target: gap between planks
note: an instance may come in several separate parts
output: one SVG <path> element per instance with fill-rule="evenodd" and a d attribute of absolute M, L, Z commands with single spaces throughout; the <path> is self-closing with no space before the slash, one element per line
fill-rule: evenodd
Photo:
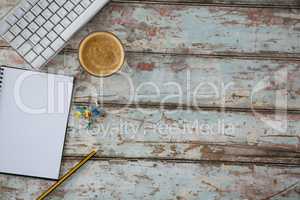
<path fill-rule="evenodd" d="M 282 0 L 278 0 L 275 2 L 262 2 L 262 3 L 244 0 L 240 1 L 225 0 L 151 0 L 147 1 L 137 0 L 111 0 L 111 2 L 116 3 L 133 3 L 154 4 L 160 4 L 165 5 L 163 4 L 172 5 L 183 5 L 200 6 L 204 6 L 225 7 L 239 7 L 260 8 L 276 8 L 295 9 L 299 9 L 300 7 L 300 3 L 295 0 L 288 0 L 290 1 Z M 12 5 L 18 0 L 13 0 L 10 5 Z"/>
<path fill-rule="evenodd" d="M 228 52 L 215 54 L 214 53 L 210 54 L 190 53 L 180 53 L 162 52 L 158 52 L 142 51 L 144 52 L 138 51 L 134 51 L 126 50 L 125 54 L 149 54 L 158 55 L 179 56 L 196 56 L 204 58 L 208 58 L 231 59 L 238 59 L 259 60 L 267 60 L 288 61 L 300 61 L 300 55 L 298 54 L 282 53 L 273 53 L 275 54 L 269 53 L 232 53 Z M 72 53 L 76 54 L 78 53 L 78 49 L 74 49 L 66 48 L 61 52 L 61 54 L 68 53 Z M 5 46 L 1 47 L 0 45 L 0 49 L 3 48 L 11 48 L 7 46 Z"/>
<path fill-rule="evenodd" d="M 208 160 L 200 160 L 192 159 L 172 158 L 168 158 L 146 157 L 104 157 L 96 156 L 92 158 L 91 157 L 91 161 L 98 161 L 119 162 L 137 162 L 142 161 L 151 162 L 172 163 L 181 163 L 200 164 L 221 165 L 223 164 L 228 165 L 249 166 L 253 165 L 260 166 L 269 166 L 296 167 L 300 167 L 300 164 L 287 164 L 283 163 L 267 162 L 249 162 L 241 161 L 243 162 L 235 161 L 230 161 Z M 70 155 L 72 156 L 63 156 L 63 161 L 71 161 L 73 160 L 78 161 L 84 158 L 84 155 L 80 155 L 76 156 Z"/>
<path fill-rule="evenodd" d="M 222 1 L 224 2 L 217 2 L 210 0 L 192 0 L 188 1 L 180 0 L 152 0 L 148 1 L 134 0 L 112 0 L 112 2 L 117 3 L 136 3 L 151 4 L 172 5 L 180 5 L 199 6 L 203 6 L 224 7 L 233 7 L 254 8 L 273 8 L 294 9 L 300 9 L 300 2 L 299 4 L 295 3 L 289 4 L 273 4 L 261 3 L 263 4 L 247 3 L 234 2 L 232 1 L 228 2 Z"/>
<path fill-rule="evenodd" d="M 282 53 L 273 53 L 275 54 L 269 53 L 230 53 L 230 52 L 214 54 L 203 54 L 197 53 L 199 54 L 193 53 L 181 53 L 159 52 L 154 52 L 138 51 L 134 51 L 126 50 L 125 54 L 151 54 L 156 55 L 177 56 L 197 56 L 203 58 L 208 58 L 229 59 L 238 59 L 259 60 L 265 60 L 286 61 L 300 61 L 300 55 L 298 54 Z M 72 53 L 77 54 L 79 49 L 75 49 L 65 48 L 59 54 L 63 55 L 64 54 Z M 5 46 L 5 45 L 0 46 L 0 50 L 13 50 L 9 45 Z"/>
<path fill-rule="evenodd" d="M 229 111 L 236 112 L 249 113 L 253 111 L 263 113 L 269 113 L 271 114 L 281 112 L 286 112 L 289 114 L 300 114 L 300 108 L 279 109 L 274 107 L 267 108 L 263 107 L 257 107 L 256 105 L 254 109 L 250 107 L 245 108 L 241 107 L 233 107 L 227 106 L 223 107 L 219 106 L 195 105 L 182 104 L 174 103 L 164 103 L 164 105 L 160 105 L 159 102 L 139 102 L 128 104 L 121 103 L 111 101 L 113 102 L 98 102 L 102 106 L 115 108 L 116 107 L 125 108 L 123 107 L 134 108 L 138 107 L 141 108 L 163 108 L 167 110 L 173 110 L 178 109 L 185 110 L 206 111 L 231 112 Z M 89 96 L 83 96 L 81 97 L 75 97 L 73 103 L 76 105 L 89 105 L 91 97 Z M 75 49 L 71 50 L 70 49 L 63 51 L 60 55 L 72 54 L 77 51 Z M 129 55 L 132 54 L 146 55 L 148 53 L 138 52 L 132 52 L 130 51 L 126 53 Z M 245 59 L 241 57 L 235 58 L 237 57 L 231 57 L 228 59 Z M 12 48 L 8 47 L 2 49 L 5 50 L 12 50 Z M 162 54 L 150 53 L 156 55 L 168 55 L 166 54 Z M 220 57 L 210 56 L 211 57 L 221 59 Z M 47 71 L 47 69 L 42 69 L 43 72 Z M 176 54 L 171 55 L 176 57 Z M 193 56 L 192 54 L 188 56 Z M 203 56 L 199 56 L 200 58 Z M 300 59 L 296 62 L 300 61 Z"/>
<path fill-rule="evenodd" d="M 166 110 L 181 110 L 202 111 L 207 111 L 228 112 L 233 112 L 250 113 L 254 111 L 250 108 L 246 108 L 226 107 L 219 107 L 197 106 L 191 106 L 187 105 L 166 103 L 162 106 L 160 104 L 154 103 L 146 103 L 126 104 L 116 103 L 102 102 L 98 102 L 100 106 L 102 106 L 108 108 L 125 108 L 123 107 L 132 108 L 145 108 L 143 109 L 152 108 L 162 108 Z M 283 110 L 285 109 L 267 108 L 254 108 L 255 112 L 267 114 L 283 113 L 299 115 L 300 113 L 300 108 L 298 109 L 291 109 Z M 92 97 L 84 97 L 88 100 L 85 101 L 81 100 L 75 100 L 78 99 L 82 99 L 82 97 L 78 98 L 79 97 L 75 98 L 73 102 L 74 105 L 82 105 L 84 106 L 92 104 L 89 100 Z"/>

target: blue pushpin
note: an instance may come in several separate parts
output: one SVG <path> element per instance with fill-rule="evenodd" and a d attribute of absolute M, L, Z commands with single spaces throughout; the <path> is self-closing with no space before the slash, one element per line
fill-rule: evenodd
<path fill-rule="evenodd" d="M 94 118 L 102 116 L 101 115 L 101 109 L 100 111 L 97 107 L 93 107 L 91 113 L 92 113 L 92 117 Z"/>

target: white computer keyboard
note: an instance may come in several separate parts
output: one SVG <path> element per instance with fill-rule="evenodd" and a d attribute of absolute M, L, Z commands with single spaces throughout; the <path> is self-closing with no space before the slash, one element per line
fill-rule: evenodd
<path fill-rule="evenodd" d="M 0 35 L 33 67 L 38 69 L 44 65 L 62 49 L 70 38 L 76 32 L 92 18 L 109 0 L 23 0 L 0 22 Z"/>

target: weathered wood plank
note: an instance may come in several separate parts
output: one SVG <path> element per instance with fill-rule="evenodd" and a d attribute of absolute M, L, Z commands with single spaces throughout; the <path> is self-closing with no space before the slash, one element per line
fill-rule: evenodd
<path fill-rule="evenodd" d="M 82 31 L 77 34 L 70 43 L 69 48 L 77 48 L 79 43 L 83 36 L 90 32 L 104 30 L 113 32 L 121 38 L 127 50 L 132 51 L 142 51 L 171 53 L 212 54 L 238 54 L 242 53 L 251 54 L 279 54 L 284 53 L 299 56 L 300 50 L 300 34 L 299 30 L 300 14 L 300 10 L 275 9 L 261 8 L 244 8 L 189 6 L 138 4 L 125 4 L 111 3 L 94 18 L 91 23 L 84 27 Z M 0 45 L 4 45 L 2 41 Z"/>
<path fill-rule="evenodd" d="M 145 2 L 156 3 L 166 3 L 171 4 L 169 3 L 187 4 L 191 3 L 199 5 L 208 5 L 212 4 L 216 5 L 231 6 L 237 5 L 238 6 L 249 6 L 247 7 L 255 6 L 264 7 L 262 6 L 277 7 L 296 7 L 300 6 L 300 4 L 299 0 L 149 0 L 151 1 L 143 0 L 114 0 L 111 2 L 140 2 L 147 3 Z"/>
<path fill-rule="evenodd" d="M 214 4 L 235 5 L 247 5 L 268 6 L 299 6 L 300 4 L 298 0 L 153 0 L 149 1 L 141 0 L 112 0 L 112 2 L 141 2 L 145 3 L 149 2 L 153 3 L 154 2 L 161 3 L 159 2 L 178 3 L 183 3 L 187 4 L 189 3 L 208 4 Z M 0 5 L 4 7 L 6 6 L 9 7 L 13 7 L 16 3 L 19 0 L 0 0 Z"/>
<path fill-rule="evenodd" d="M 65 156 L 80 156 L 90 149 L 95 148 L 99 149 L 98 157 L 116 157 L 139 158 L 168 159 L 207 160 L 240 162 L 279 163 L 300 164 L 300 154 L 299 143 L 300 133 L 299 114 L 289 114 L 287 117 L 287 129 L 282 131 L 265 122 L 261 118 L 250 113 L 204 111 L 151 109 L 133 108 L 108 107 L 102 108 L 102 116 L 96 118 L 90 127 L 89 120 L 85 120 L 83 117 L 79 119 L 75 117 L 75 112 L 82 109 L 82 106 L 74 105 L 70 116 L 65 149 Z M 268 114 L 262 114 L 266 117 L 274 117 L 274 115 Z M 280 115 L 276 117 L 284 117 Z"/>
<path fill-rule="evenodd" d="M 215 5 L 228 6 L 245 6 L 250 7 L 254 6 L 263 7 L 265 6 L 270 7 L 296 7 L 300 6 L 300 2 L 297 0 L 153 0 L 149 1 L 141 0 L 113 0 L 113 2 L 140 2 L 147 3 L 145 2 L 154 3 L 166 3 L 171 4 L 169 3 L 186 4 L 207 5 L 211 5 L 211 4 Z"/>
<path fill-rule="evenodd" d="M 113 3 L 105 9 L 71 41 L 71 47 L 76 48 L 83 35 L 89 32 L 99 30 L 106 30 L 114 32 L 121 38 L 125 45 L 127 50 L 136 51 L 149 51 L 153 52 L 218 54 L 241 53 L 285 53 L 300 54 L 299 10 L 295 10 L 247 8 L 224 8 L 166 5 L 122 4 L 115 4 Z"/>
<path fill-rule="evenodd" d="M 231 7 L 195 6 L 177 5 L 135 4 L 111 3 L 105 8 L 71 40 L 67 48 L 77 49 L 81 39 L 89 33 L 95 31 L 109 31 L 113 32 L 120 37 L 125 46 L 127 51 L 157 52 L 164 53 L 193 54 L 211 54 L 226 55 L 237 54 L 277 56 L 281 54 L 299 57 L 300 51 L 300 17 L 300 10 L 294 9 L 247 8 Z M 6 45 L 1 41 L 0 45 Z"/>
<path fill-rule="evenodd" d="M 283 6 L 287 5 L 292 6 L 294 5 L 299 6 L 300 4 L 299 0 L 150 0 L 153 2 L 183 2 L 181 3 L 195 2 L 201 4 L 230 4 L 228 5 L 240 4 L 247 5 L 245 4 L 254 5 L 258 5 L 258 6 L 262 5 L 279 6 L 283 5 Z M 112 2 L 134 2 L 135 0 L 112 0 Z M 146 2 L 148 0 L 136 0 L 142 2 Z"/>
<path fill-rule="evenodd" d="M 116 3 L 123 2 L 130 3 L 134 2 L 147 3 L 158 3 L 156 4 L 162 3 L 175 4 L 173 3 L 180 4 L 186 4 L 207 5 L 211 5 L 211 4 L 216 5 L 227 6 L 225 5 L 232 6 L 236 5 L 239 6 L 247 6 L 249 7 L 254 6 L 265 7 L 263 6 L 274 7 L 296 7 L 300 6 L 300 2 L 297 0 L 149 0 L 151 1 L 145 0 L 113 0 L 111 1 Z M 0 0 L 0 5 L 4 7 L 12 7 L 16 4 L 17 0 Z"/>
<path fill-rule="evenodd" d="M 103 157 L 122 157 L 168 159 L 210 160 L 270 163 L 281 163 L 300 164 L 299 141 L 300 133 L 299 114 L 287 114 L 288 128 L 283 134 L 275 130 L 267 124 L 260 120 L 261 116 L 248 112 L 233 112 L 229 111 L 224 113 L 213 110 L 209 112 L 202 110 L 167 110 L 155 108 L 128 108 L 123 110 L 116 106 L 111 107 L 107 105 L 103 109 L 107 116 L 98 118 L 94 127 L 87 129 L 88 121 L 82 120 L 77 121 L 73 116 L 77 108 L 74 104 L 69 124 L 65 155 L 70 156 L 82 155 L 89 149 L 93 147 L 100 148 L 98 156 Z M 282 67 L 287 69 L 292 79 L 290 91 L 298 91 L 299 83 L 298 79 L 300 63 L 296 62 L 281 62 L 261 60 L 222 59 L 214 58 L 204 58 L 196 56 L 186 56 L 176 57 L 168 55 L 140 54 L 127 54 L 127 72 L 133 80 L 135 87 L 144 82 L 153 80 L 160 88 L 170 76 L 172 81 L 182 80 L 179 84 L 185 87 L 184 78 L 187 69 L 194 67 L 192 80 L 212 80 L 215 73 L 219 75 L 214 80 L 222 79 L 227 83 L 234 80 L 240 88 L 242 83 L 249 88 L 244 91 L 240 90 L 240 94 L 245 94 L 249 92 L 255 83 Z M 73 75 L 77 77 L 75 98 L 75 102 L 89 102 L 89 98 L 78 98 L 84 96 L 94 96 L 93 89 L 104 92 L 105 103 L 116 102 L 120 105 L 128 103 L 130 95 L 125 92 L 124 81 L 125 79 L 117 75 L 104 79 L 105 88 L 103 91 L 97 84 L 99 80 L 80 71 L 75 54 L 58 55 L 49 65 L 48 71 L 62 74 Z M 0 50 L 0 64 L 7 64 L 17 67 L 29 67 L 11 50 Z M 137 102 L 157 104 L 162 100 L 166 92 L 175 93 L 165 88 L 162 96 L 157 99 L 152 99 L 152 94 L 146 89 L 139 92 L 144 99 Z M 249 103 L 240 103 L 237 97 L 224 106 L 250 108 Z M 270 108 L 267 103 L 267 97 L 263 95 L 257 101 L 255 105 L 264 108 Z M 203 130 L 191 130 L 198 122 L 199 127 L 209 125 L 212 129 L 210 134 L 206 134 Z M 117 131 L 118 125 L 126 123 L 130 126 L 127 130 Z M 289 105 L 297 106 L 300 97 L 289 99 Z M 206 104 L 199 100 L 199 105 L 214 106 L 221 106 L 210 101 Z M 156 66 L 148 72 L 143 66 L 152 65 Z M 231 129 L 234 124 L 234 134 L 223 134 Z M 168 127 L 176 127 L 170 134 L 166 132 Z M 192 126 L 185 130 L 180 128 L 183 124 Z M 105 136 L 104 132 L 108 127 L 114 130 L 107 129 L 111 133 Z M 276 115 L 263 113 L 265 117 Z M 154 124 L 159 126 L 148 130 Z M 163 103 L 173 103 L 171 99 Z M 150 133 L 144 135 L 144 130 Z M 197 84 L 192 83 L 193 88 Z M 276 86 L 272 90 L 276 91 Z M 272 95 L 268 98 L 272 100 Z M 183 65 L 183 69 L 179 68 Z"/>
<path fill-rule="evenodd" d="M 61 73 L 77 77 L 75 99 L 76 103 L 88 100 L 90 96 L 98 97 L 99 101 L 108 102 L 113 102 L 121 104 L 135 103 L 140 104 L 161 104 L 197 106 L 206 107 L 254 108 L 271 109 L 275 108 L 279 109 L 300 110 L 300 61 L 260 60 L 243 58 L 238 59 L 228 58 L 224 59 L 220 58 L 206 58 L 199 56 L 185 55 L 170 55 L 148 54 L 128 53 L 126 57 L 126 62 L 122 74 L 103 79 L 96 78 L 84 73 L 81 69 L 77 58 L 77 54 L 68 53 L 57 56 L 49 65 L 47 71 L 55 73 Z M 0 64 L 4 64 L 16 67 L 28 67 L 14 51 L 7 49 L 0 50 Z M 254 92 L 263 85 L 264 89 Z M 287 95 L 287 100 L 283 99 Z"/>
<path fill-rule="evenodd" d="M 275 131 L 250 113 L 242 113 L 228 112 L 224 114 L 214 111 L 208 113 L 204 111 L 175 111 L 161 110 L 155 109 L 143 109 L 139 110 L 133 109 L 126 110 L 122 113 L 117 115 L 108 115 L 102 125 L 102 118 L 92 130 L 86 130 L 87 122 L 84 120 L 78 129 L 76 124 L 76 120 L 72 119 L 69 124 L 69 134 L 66 150 L 67 155 L 82 155 L 83 151 L 92 147 L 100 147 L 102 150 L 99 156 L 106 157 L 144 157 L 174 159 L 213 160 L 255 162 L 286 163 L 299 163 L 298 153 L 294 154 L 294 152 L 299 152 L 299 117 L 297 114 L 289 114 L 287 118 L 289 125 L 287 132 L 283 134 Z M 191 130 L 185 136 L 183 131 L 178 129 L 172 135 L 160 135 L 156 129 L 152 130 L 150 135 L 146 135 L 144 139 L 143 129 L 136 131 L 138 137 L 130 141 L 130 135 L 120 139 L 119 134 L 114 134 L 112 138 L 102 138 L 103 131 L 98 129 L 103 125 L 104 129 L 109 125 L 117 125 L 119 121 L 128 122 L 135 129 L 141 125 L 141 120 L 151 121 L 140 126 L 145 129 L 147 126 L 157 122 L 159 126 L 164 127 L 169 124 L 175 127 L 180 124 L 180 119 L 187 120 L 191 123 L 199 121 L 202 123 L 208 122 L 216 132 L 210 135 L 204 134 L 193 134 Z M 49 71 L 74 75 L 78 73 L 79 67 L 72 64 L 66 64 L 67 68 L 62 68 L 63 64 L 63 56 L 58 56 L 49 67 Z M 1 51 L 2 53 L 7 52 L 0 57 L 4 59 L 0 63 L 6 63 L 7 61 L 18 67 L 26 66 L 15 55 L 12 51 Z M 237 127 L 236 132 L 237 136 L 227 135 L 223 135 L 218 128 L 218 122 L 221 122 L 225 120 L 223 127 L 227 126 L 230 131 L 230 123 L 234 123 Z M 107 86 L 115 87 L 122 84 L 122 80 L 112 79 Z M 105 108 L 106 112 L 111 113 L 118 112 L 118 109 Z M 79 73 L 77 84 L 84 85 L 80 80 L 80 76 L 89 77 Z M 148 115 L 144 115 L 139 111 L 155 113 L 155 116 Z M 69 58 L 67 54 L 65 60 L 75 63 L 76 60 Z M 147 60 L 145 56 L 140 55 L 141 62 Z M 133 121 L 129 120 L 132 116 L 136 116 Z M 136 54 L 131 60 L 137 60 Z M 153 76 L 148 77 L 154 77 L 158 75 L 159 71 Z M 163 116 L 169 116 L 165 119 L 161 118 Z M 71 115 L 74 116 L 74 107 Z M 137 74 L 135 76 L 146 77 Z M 115 86 L 114 82 L 120 83 Z M 160 60 L 161 55 L 156 59 Z M 92 88 L 88 83 L 87 85 Z"/>
<path fill-rule="evenodd" d="M 88 199 L 124 199 L 128 200 L 135 199 L 206 199 L 210 200 L 225 199 L 274 199 L 295 200 L 300 198 L 300 188 L 299 184 L 300 178 L 300 167 L 261 166 L 253 165 L 244 166 L 217 164 L 205 164 L 153 162 L 142 161 L 136 162 L 121 160 L 119 161 L 104 161 L 90 162 L 85 166 L 61 187 L 56 191 L 50 195 L 49 199 L 64 199 L 68 200 L 75 199 L 79 200 Z M 4 200 L 27 199 L 33 199 L 50 186 L 52 182 L 49 181 L 4 175 L 0 175 L 0 198 Z M 76 161 L 65 161 L 63 171 L 65 171 L 74 165 Z"/>

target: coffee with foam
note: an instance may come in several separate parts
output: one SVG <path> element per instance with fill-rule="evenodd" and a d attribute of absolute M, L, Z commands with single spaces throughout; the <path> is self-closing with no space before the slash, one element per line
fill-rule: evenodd
<path fill-rule="evenodd" d="M 111 75 L 116 72 L 122 67 L 124 60 L 125 55 L 123 46 L 120 41 L 116 36 L 111 33 L 105 32 L 97 32 L 90 35 L 83 40 L 80 46 L 79 53 L 79 59 L 82 66 L 86 71 L 93 75 L 101 77 L 107 76 Z"/>

